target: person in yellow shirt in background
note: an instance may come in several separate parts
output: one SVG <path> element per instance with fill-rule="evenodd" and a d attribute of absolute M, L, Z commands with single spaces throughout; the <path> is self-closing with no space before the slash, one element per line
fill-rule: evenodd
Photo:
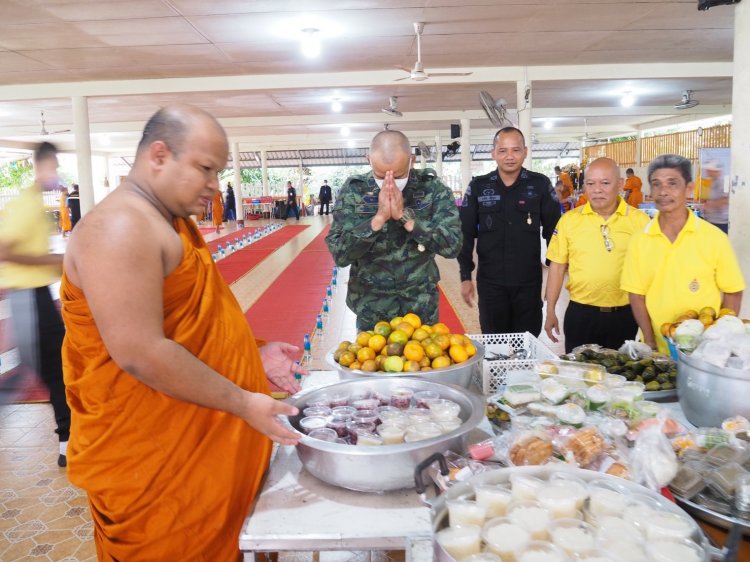
<path fill-rule="evenodd" d="M 621 281 L 621 289 L 630 293 L 630 302 L 645 343 L 663 353 L 669 353 L 669 347 L 660 332 L 660 326 L 675 319 L 689 310 L 699 311 L 702 307 L 725 308 L 738 312 L 740 309 L 745 282 L 728 237 L 718 228 L 699 218 L 685 206 L 688 198 L 694 189 L 691 161 L 681 156 L 667 154 L 653 159 L 648 169 L 648 181 L 659 214 L 642 231 L 634 236 L 627 253 Z"/>
<path fill-rule="evenodd" d="M 608 158 L 599 158 L 590 164 L 585 172 L 584 187 L 589 202 L 563 215 L 554 232 L 546 255 L 550 262 L 545 299 L 547 304 L 545 331 L 552 341 L 556 343 L 560 330 L 555 308 L 561 292 L 566 271 L 570 275 L 567 287 L 570 293 L 570 303 L 566 312 L 563 326 L 566 354 L 581 344 L 597 343 L 605 347 L 618 349 L 626 340 L 635 338 L 638 327 L 630 307 L 627 293 L 620 289 L 620 276 L 627 249 L 632 235 L 643 228 L 649 220 L 646 214 L 627 205 L 619 195 L 623 182 L 616 162 Z"/>
<path fill-rule="evenodd" d="M 68 209 L 68 188 L 64 186 L 60 188 L 60 219 L 59 223 L 60 227 L 60 232 L 65 239 L 73 228 L 73 226 L 70 220 L 70 209 Z"/>
<path fill-rule="evenodd" d="M 49 286 L 60 279 L 63 254 L 49 253 L 49 242 L 52 226 L 46 216 L 41 192 L 57 189 L 59 184 L 57 150 L 53 144 L 44 141 L 36 150 L 33 157 L 35 173 L 34 184 L 22 190 L 21 194 L 7 205 L 0 217 L 0 288 L 7 290 L 11 311 L 11 324 L 22 365 L 36 373 L 48 388 L 57 426 L 56 432 L 59 438 L 58 466 L 63 467 L 67 464 L 67 446 L 70 432 L 71 414 L 66 399 L 66 391 L 63 379 L 61 348 L 65 332 L 64 324 L 52 297 Z"/>
<path fill-rule="evenodd" d="M 627 204 L 635 208 L 639 208 L 639 206 L 643 201 L 642 184 L 642 180 L 634 174 L 634 170 L 631 168 L 626 169 L 626 178 L 624 186 L 624 198 Z"/>

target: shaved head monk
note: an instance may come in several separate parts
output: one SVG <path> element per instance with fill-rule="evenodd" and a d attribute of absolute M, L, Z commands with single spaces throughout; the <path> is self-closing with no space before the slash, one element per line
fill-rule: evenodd
<path fill-rule="evenodd" d="M 205 208 L 219 190 L 218 173 L 226 165 L 228 146 L 224 130 L 212 116 L 191 106 L 161 108 L 146 124 L 131 172 L 119 187 L 81 220 L 70 240 L 65 257 L 61 294 L 64 320 L 69 329 L 63 347 L 64 372 L 72 415 L 72 434 L 68 452 L 68 475 L 71 482 L 87 491 L 94 524 L 94 534 L 99 561 L 192 560 L 228 561 L 237 559 L 239 533 L 269 460 L 273 441 L 295 445 L 298 436 L 279 423 L 277 415 L 295 415 L 297 409 L 269 397 L 267 378 L 291 393 L 298 389 L 293 376 L 300 349 L 284 343 L 257 343 L 239 305 L 221 276 L 199 231 L 189 217 Z"/>

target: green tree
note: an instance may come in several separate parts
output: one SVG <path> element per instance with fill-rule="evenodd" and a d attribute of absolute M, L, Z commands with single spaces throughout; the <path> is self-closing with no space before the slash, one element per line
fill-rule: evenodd
<path fill-rule="evenodd" d="M 6 163 L 0 166 L 0 192 L 4 194 L 16 194 L 23 186 L 27 185 L 33 181 L 33 166 L 29 160 L 21 160 Z"/>

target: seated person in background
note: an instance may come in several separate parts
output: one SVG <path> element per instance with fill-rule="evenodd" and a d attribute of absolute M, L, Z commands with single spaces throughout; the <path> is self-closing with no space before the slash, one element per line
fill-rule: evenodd
<path fill-rule="evenodd" d="M 642 183 L 641 179 L 634 175 L 634 171 L 631 167 L 626 170 L 626 180 L 624 186 L 624 198 L 628 205 L 637 208 L 643 202 Z"/>
<path fill-rule="evenodd" d="M 689 310 L 699 311 L 702 307 L 726 308 L 739 313 L 745 282 L 728 237 L 720 229 L 697 217 L 686 206 L 687 199 L 694 191 L 691 161 L 679 155 L 663 155 L 654 159 L 648 167 L 648 182 L 659 214 L 646 225 L 644 230 L 633 237 L 626 258 L 620 287 L 630 294 L 630 302 L 645 343 L 663 353 L 669 353 L 669 347 L 660 332 L 661 324 L 674 322 L 676 318 Z"/>

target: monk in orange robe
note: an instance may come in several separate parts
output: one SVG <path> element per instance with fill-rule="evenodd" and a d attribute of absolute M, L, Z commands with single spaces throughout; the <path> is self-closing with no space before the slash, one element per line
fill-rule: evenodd
<path fill-rule="evenodd" d="M 298 409 L 269 397 L 267 379 L 291 393 L 299 389 L 293 377 L 300 348 L 276 342 L 258 346 L 234 296 L 218 272 L 203 238 L 190 218 L 219 191 L 218 174 L 226 164 L 228 149 L 225 133 L 215 118 L 190 105 L 162 108 L 148 121 L 130 173 L 124 182 L 80 221 L 66 251 L 61 295 L 67 332 L 62 351 L 68 402 L 73 413 L 68 457 L 68 479 L 88 492 L 98 558 L 105 561 L 184 560 L 236 561 L 240 531 L 268 463 L 273 440 L 283 444 L 296 444 L 298 436 L 279 422 L 277 415 L 296 415 Z"/>
<path fill-rule="evenodd" d="M 627 204 L 633 207 L 638 208 L 643 201 L 642 184 L 642 180 L 634 174 L 634 170 L 631 168 L 626 169 L 626 180 L 623 189 L 625 194 L 624 198 Z"/>
<path fill-rule="evenodd" d="M 211 204 L 212 216 L 212 223 L 216 228 L 216 233 L 219 233 L 221 225 L 223 221 L 224 208 L 222 196 L 220 191 L 214 194 Z"/>
<path fill-rule="evenodd" d="M 59 209 L 60 216 L 59 217 L 59 226 L 62 236 L 65 237 L 69 234 L 72 229 L 72 224 L 69 209 L 67 205 L 67 199 L 69 195 L 67 188 L 63 187 L 61 191 Z"/>
<path fill-rule="evenodd" d="M 560 194 L 561 200 L 566 200 L 572 196 L 575 189 L 573 184 L 572 179 L 568 173 L 562 170 L 559 166 L 555 166 L 555 172 L 558 177 L 558 181 L 562 182 L 562 190 Z"/>
<path fill-rule="evenodd" d="M 584 206 L 587 202 L 588 204 L 588 198 L 584 191 L 578 199 L 576 203 L 575 207 L 579 207 Z"/>

